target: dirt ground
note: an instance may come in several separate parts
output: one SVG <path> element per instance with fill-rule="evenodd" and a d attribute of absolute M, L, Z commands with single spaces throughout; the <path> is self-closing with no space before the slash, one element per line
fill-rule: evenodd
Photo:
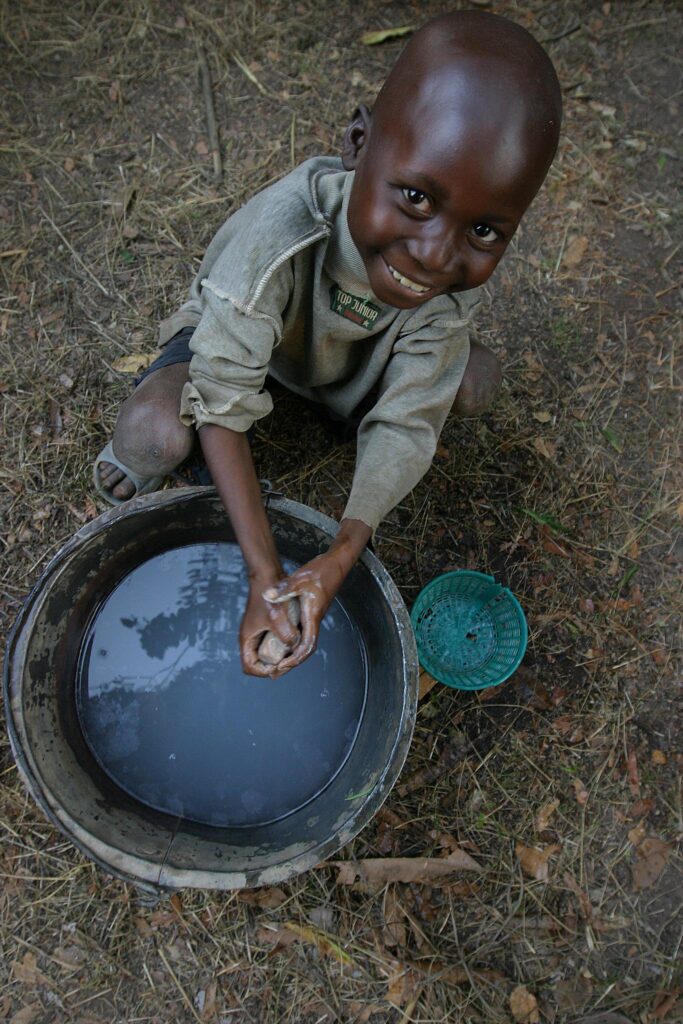
<path fill-rule="evenodd" d="M 528 615 L 531 642 L 523 666 L 506 686 L 475 698 L 438 686 L 423 699 L 405 772 L 381 813 L 340 855 L 343 859 L 438 856 L 461 847 L 482 869 L 442 881 L 345 884 L 325 865 L 277 888 L 233 895 L 185 891 L 155 908 L 141 905 L 134 889 L 101 873 L 45 821 L 20 784 L 5 735 L 0 736 L 0 1018 L 16 1024 L 219 1021 L 241 1024 L 352 1022 L 563 1022 L 593 1011 L 618 1010 L 635 1023 L 681 1020 L 681 708 L 677 702 L 681 500 L 675 350 L 681 331 L 681 144 L 683 7 L 677 2 L 618 2 L 327 3 L 115 0 L 0 3 L 3 60 L 0 217 L 1 587 L 3 637 L 44 564 L 63 541 L 103 508 L 90 491 L 90 462 L 109 435 L 132 377 L 116 370 L 123 356 L 153 353 L 157 322 L 180 302 L 211 234 L 231 209 L 309 155 L 336 152 L 356 101 L 371 102 L 402 42 L 363 45 L 364 31 L 420 23 L 439 11 L 473 5 L 511 16 L 546 42 L 562 80 L 567 114 L 557 163 L 491 284 L 477 330 L 505 363 L 505 386 L 496 408 L 480 421 L 448 422 L 431 472 L 380 528 L 376 550 L 410 604 L 426 581 L 448 568 L 468 567 L 494 573 L 517 593 Z M 339 517 L 350 482 L 355 451 L 290 396 L 279 396 L 273 416 L 260 424 L 254 452 L 259 472 L 288 496 Z M 197 63 L 197 44 L 209 55 L 224 166 L 223 183 L 215 184 Z"/>

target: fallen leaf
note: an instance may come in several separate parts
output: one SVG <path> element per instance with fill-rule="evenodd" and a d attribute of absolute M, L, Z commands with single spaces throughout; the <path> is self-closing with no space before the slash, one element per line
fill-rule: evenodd
<path fill-rule="evenodd" d="M 535 996 L 527 990 L 525 986 L 521 985 L 515 988 L 511 993 L 509 999 L 511 1012 L 514 1020 L 522 1024 L 539 1024 L 540 1018 L 537 1001 Z"/>
<path fill-rule="evenodd" d="M 629 830 L 628 835 L 629 842 L 635 847 L 639 846 L 640 844 L 645 838 L 647 834 L 647 828 L 644 822 L 641 821 L 633 828 Z"/>
<path fill-rule="evenodd" d="M 276 909 L 286 901 L 287 897 L 284 891 L 276 886 L 272 888 L 264 888 L 252 890 L 244 890 L 238 893 L 238 901 L 265 909 Z"/>
<path fill-rule="evenodd" d="M 357 879 L 369 883 L 382 883 L 393 882 L 437 884 L 439 879 L 447 877 L 460 870 L 481 872 L 481 866 L 462 850 L 457 850 L 442 858 L 378 858 L 355 861 L 332 861 L 339 869 L 337 881 L 340 884 L 353 884 Z"/>
<path fill-rule="evenodd" d="M 581 806 L 585 806 L 589 798 L 588 792 L 580 779 L 574 779 L 572 783 L 574 790 L 576 802 Z"/>
<path fill-rule="evenodd" d="M 536 831 L 540 833 L 545 831 L 548 827 L 551 819 L 558 807 L 560 803 L 559 799 L 555 799 L 543 805 L 536 815 L 535 824 Z"/>
<path fill-rule="evenodd" d="M 209 151 L 209 147 L 205 140 L 201 139 L 195 144 L 195 149 L 198 154 L 202 156 L 208 155 Z"/>
<path fill-rule="evenodd" d="M 49 985 L 49 979 L 38 969 L 36 956 L 30 952 L 26 952 L 21 961 L 16 961 L 13 966 L 13 971 L 14 979 L 24 984 L 34 987 L 37 985 Z"/>
<path fill-rule="evenodd" d="M 633 882 L 636 889 L 641 890 L 650 886 L 659 878 L 667 863 L 671 850 L 671 845 L 656 837 L 647 837 L 636 848 L 636 861 L 632 867 Z"/>
<path fill-rule="evenodd" d="M 209 1020 L 215 1016 L 216 1012 L 217 982 L 215 978 L 210 981 L 205 990 L 204 1000 L 204 1004 L 200 1012 L 201 1020 Z"/>
<path fill-rule="evenodd" d="M 133 240 L 138 237 L 139 233 L 139 229 L 133 225 L 129 223 L 123 226 L 122 233 L 123 237 L 128 239 Z"/>
<path fill-rule="evenodd" d="M 555 448 L 551 441 L 537 436 L 533 441 L 533 446 L 538 453 L 551 461 L 555 455 Z"/>
<path fill-rule="evenodd" d="M 516 843 L 515 852 L 521 864 L 523 870 L 531 877 L 539 881 L 547 881 L 549 870 L 548 864 L 549 858 L 560 851 L 561 847 L 557 844 L 552 844 L 541 849 L 533 847 L 527 847 L 521 843 Z"/>
<path fill-rule="evenodd" d="M 551 554 L 564 558 L 571 558 L 571 552 L 566 543 L 562 543 L 552 535 L 551 531 L 546 527 L 541 528 L 542 539 L 541 543 L 544 550 Z"/>
<path fill-rule="evenodd" d="M 588 240 L 586 236 L 577 236 L 572 239 L 567 246 L 562 260 L 563 266 L 571 268 L 576 267 L 582 260 L 585 254 L 588 244 Z"/>
<path fill-rule="evenodd" d="M 118 372 L 131 374 L 135 374 L 147 368 L 156 357 L 156 353 L 137 353 L 121 357 L 112 364 L 112 369 Z"/>
<path fill-rule="evenodd" d="M 386 1016 L 386 1006 L 383 1004 L 364 1004 L 357 1000 L 350 1002 L 350 1010 L 354 1017 L 354 1024 L 366 1024 L 373 1015 L 382 1014 Z"/>
<path fill-rule="evenodd" d="M 66 171 L 70 173 L 75 169 L 75 162 L 72 158 L 68 157 L 63 161 L 63 166 Z"/>
<path fill-rule="evenodd" d="M 532 413 L 534 419 L 538 422 L 542 424 L 546 424 L 552 420 L 552 414 L 547 411 L 541 411 Z"/>
<path fill-rule="evenodd" d="M 114 103 L 118 103 L 121 98 L 121 93 L 120 84 L 117 80 L 111 83 L 111 84 L 108 90 L 108 95 L 110 100 Z"/>
<path fill-rule="evenodd" d="M 418 974 L 405 965 L 398 965 L 398 969 L 389 976 L 386 999 L 394 1007 L 400 1007 L 415 1001 L 419 995 L 420 979 Z"/>
<path fill-rule="evenodd" d="M 655 803 L 652 798 L 644 798 L 634 803 L 629 812 L 630 817 L 637 818 L 645 816 L 651 812 L 654 809 Z"/>
<path fill-rule="evenodd" d="M 330 935 L 311 927 L 300 925 L 294 922 L 285 922 L 284 929 L 290 932 L 303 941 L 315 945 L 319 952 L 336 960 L 342 965 L 352 965 L 353 961 L 350 955 L 343 950 L 339 943 Z"/>
<path fill-rule="evenodd" d="M 402 947 L 406 945 L 407 936 L 403 911 L 398 896 L 396 885 L 391 883 L 386 889 L 382 906 L 383 922 L 382 931 L 384 944 L 388 947 Z"/>
<path fill-rule="evenodd" d="M 636 797 L 640 796 L 640 788 L 636 751 L 629 751 L 627 758 L 627 771 L 629 780 L 629 784 L 632 796 Z"/>
<path fill-rule="evenodd" d="M 679 997 L 683 991 L 680 987 L 668 992 L 666 991 L 657 993 L 655 1000 L 655 1005 L 650 1014 L 651 1019 L 662 1020 L 674 1007 Z"/>
<path fill-rule="evenodd" d="M 580 1012 L 584 1007 L 592 994 L 593 988 L 591 980 L 579 974 L 577 977 L 560 981 L 554 986 L 554 993 L 557 1006 L 561 1013 L 569 1013 Z"/>
<path fill-rule="evenodd" d="M 88 955 L 85 950 L 76 945 L 71 945 L 63 947 L 58 947 L 53 950 L 52 955 L 59 965 L 68 970 L 76 970 L 80 968 L 87 959 Z"/>
<path fill-rule="evenodd" d="M 662 766 L 667 764 L 667 757 L 665 753 L 658 749 L 652 750 L 651 759 L 652 764 L 658 766 Z"/>
<path fill-rule="evenodd" d="M 294 932 L 284 927 L 262 927 L 257 929 L 256 934 L 257 940 L 273 946 L 272 953 L 291 945 L 297 941 L 298 937 Z"/>
<path fill-rule="evenodd" d="M 389 29 L 367 32 L 361 36 L 361 42 L 365 45 L 376 45 L 390 39 L 402 37 L 413 32 L 413 25 L 408 25 Z"/>
<path fill-rule="evenodd" d="M 20 1009 L 10 1020 L 10 1024 L 32 1024 L 36 1019 L 41 1010 L 40 1006 L 35 1004 L 31 1004 Z"/>
<path fill-rule="evenodd" d="M 567 735 L 573 729 L 573 723 L 570 715 L 566 715 L 559 716 L 551 722 L 552 727 L 562 735 Z"/>

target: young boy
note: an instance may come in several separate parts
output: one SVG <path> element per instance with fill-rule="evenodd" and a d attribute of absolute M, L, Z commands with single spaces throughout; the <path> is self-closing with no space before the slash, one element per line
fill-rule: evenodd
<path fill-rule="evenodd" d="M 257 196 L 227 221 L 212 241 L 191 290 L 190 300 L 160 327 L 164 353 L 120 412 L 113 440 L 96 463 L 97 485 L 114 502 L 150 489 L 189 455 L 197 430 L 202 451 L 245 558 L 251 588 L 239 636 L 244 670 L 255 675 L 281 675 L 313 652 L 322 617 L 382 518 L 412 489 L 428 469 L 447 413 L 470 417 L 484 411 L 497 391 L 501 376 L 496 356 L 467 336 L 467 317 L 544 179 L 557 147 L 561 113 L 560 89 L 552 64 L 540 45 L 516 23 L 479 11 L 438 16 L 415 34 L 395 64 L 371 111 L 360 105 L 345 135 L 341 160 L 315 157 Z M 374 403 L 359 424 L 354 482 L 337 536 L 326 552 L 285 578 L 266 517 L 246 432 L 273 404 L 263 386 L 267 372 L 294 391 L 347 418 L 372 395 Z M 263 665 L 256 654 L 265 632 L 272 631 L 292 650 L 276 667 Z M 296 595 L 301 603 L 301 633 L 291 624 L 284 604 Z"/>

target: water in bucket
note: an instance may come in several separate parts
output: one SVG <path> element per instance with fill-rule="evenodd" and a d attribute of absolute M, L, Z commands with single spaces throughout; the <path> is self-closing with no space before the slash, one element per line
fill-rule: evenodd
<path fill-rule="evenodd" d="M 249 587 L 239 546 L 225 542 L 184 545 L 148 559 L 123 578 L 94 614 L 82 644 L 78 670 L 77 703 L 80 722 L 86 741 L 103 769 L 124 791 L 153 808 L 213 826 L 253 826 L 275 821 L 299 809 L 321 792 L 342 768 L 356 738 L 366 699 L 366 660 L 361 639 L 340 602 L 335 599 L 321 627 L 318 649 L 306 662 L 276 681 L 242 674 L 238 648 L 238 631 Z M 290 573 L 296 566 L 285 560 L 283 568 Z"/>

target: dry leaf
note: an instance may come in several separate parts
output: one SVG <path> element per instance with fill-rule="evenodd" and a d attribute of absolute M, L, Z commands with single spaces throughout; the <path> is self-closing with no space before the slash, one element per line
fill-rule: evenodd
<path fill-rule="evenodd" d="M 20 1009 L 11 1019 L 9 1024 L 32 1024 L 37 1018 L 42 1009 L 39 1005 L 31 1004 Z"/>
<path fill-rule="evenodd" d="M 548 864 L 549 858 L 561 850 L 559 844 L 552 844 L 541 849 L 525 846 L 521 843 L 517 843 L 514 849 L 524 871 L 533 878 L 539 881 L 547 881 L 549 871 Z"/>
<path fill-rule="evenodd" d="M 381 883 L 394 882 L 438 884 L 438 880 L 461 870 L 481 872 L 481 866 L 462 850 L 457 850 L 442 858 L 380 858 L 357 861 L 332 861 L 339 869 L 337 884 L 352 884 L 358 879 L 367 883 Z"/>
<path fill-rule="evenodd" d="M 83 963 L 88 959 L 88 955 L 85 950 L 74 944 L 63 947 L 58 947 L 53 950 L 52 955 L 57 962 L 66 970 L 76 970 L 82 967 Z"/>
<path fill-rule="evenodd" d="M 63 161 L 63 166 L 66 171 L 70 173 L 75 169 L 75 162 L 72 158 L 68 157 Z"/>
<path fill-rule="evenodd" d="M 658 749 L 652 750 L 651 759 L 652 764 L 658 766 L 662 766 L 667 764 L 667 757 L 665 753 Z"/>
<path fill-rule="evenodd" d="M 580 779 L 574 779 L 572 784 L 574 789 L 575 799 L 580 806 L 585 806 L 589 798 L 588 792 Z"/>
<path fill-rule="evenodd" d="M 287 897 L 284 891 L 276 886 L 272 888 L 264 888 L 253 890 L 245 890 L 238 893 L 238 899 L 242 902 L 264 909 L 276 909 L 286 901 Z"/>
<path fill-rule="evenodd" d="M 656 837 L 648 837 L 637 846 L 637 858 L 632 867 L 633 882 L 636 889 L 641 890 L 650 886 L 659 878 L 667 863 L 671 850 L 671 845 Z"/>
<path fill-rule="evenodd" d="M 215 978 L 210 981 L 205 990 L 204 999 L 204 1004 L 201 1010 L 200 1015 L 202 1020 L 209 1020 L 216 1015 L 216 1010 L 217 982 Z"/>
<path fill-rule="evenodd" d="M 582 975 L 578 975 L 577 977 L 560 981 L 554 986 L 555 1001 L 560 1012 L 566 1014 L 580 1012 L 584 1007 L 592 994 L 593 987 L 590 979 Z"/>
<path fill-rule="evenodd" d="M 539 411 L 532 414 L 534 419 L 541 424 L 545 424 L 551 421 L 552 417 L 551 413 L 547 411 Z"/>
<path fill-rule="evenodd" d="M 415 1000 L 419 992 L 420 978 L 418 974 L 406 966 L 400 964 L 398 969 L 389 978 L 386 998 L 389 1003 L 396 1007 L 401 1007 Z"/>
<path fill-rule="evenodd" d="M 640 794 L 640 789 L 639 776 L 637 762 L 637 756 L 635 751 L 630 751 L 627 758 L 627 771 L 631 793 L 634 797 L 638 797 Z"/>
<path fill-rule="evenodd" d="M 628 838 L 632 845 L 636 847 L 645 839 L 647 832 L 646 824 L 642 821 L 628 832 Z"/>
<path fill-rule="evenodd" d="M 118 372 L 131 374 L 135 374 L 147 368 L 156 357 L 156 353 L 137 353 L 121 357 L 112 364 L 112 369 Z"/>
<path fill-rule="evenodd" d="M 540 833 L 544 831 L 548 828 L 551 819 L 558 807 L 560 802 L 559 799 L 555 799 L 543 805 L 537 814 L 535 822 L 535 830 Z"/>
<path fill-rule="evenodd" d="M 294 922 L 286 922 L 283 928 L 302 940 L 314 944 L 321 954 L 329 956 L 344 965 L 352 965 L 353 961 L 349 954 L 345 952 L 334 938 L 328 934 L 311 927 L 298 925 Z"/>
<path fill-rule="evenodd" d="M 195 144 L 195 149 L 198 154 L 202 156 L 208 155 L 209 151 L 209 148 L 205 140 L 201 139 Z"/>
<path fill-rule="evenodd" d="M 584 236 L 579 236 L 572 239 L 566 248 L 562 262 L 565 267 L 572 268 L 578 266 L 585 254 L 588 244 L 588 239 Z"/>
<path fill-rule="evenodd" d="M 392 884 L 386 888 L 382 909 L 383 915 L 383 924 L 382 931 L 384 944 L 389 947 L 402 947 L 406 945 L 407 937 L 402 908 L 398 898 L 396 885 Z"/>
<path fill-rule="evenodd" d="M 292 931 L 284 927 L 262 927 L 257 929 L 256 934 L 257 940 L 273 946 L 273 953 L 292 944 L 297 941 L 298 936 Z"/>
<path fill-rule="evenodd" d="M 376 45 L 390 39 L 401 37 L 413 32 L 413 26 L 409 25 L 400 27 L 368 32 L 361 37 L 361 42 L 365 45 Z"/>
<path fill-rule="evenodd" d="M 14 962 L 13 971 L 14 979 L 24 984 L 34 987 L 41 984 L 45 985 L 49 985 L 49 979 L 38 969 L 36 956 L 30 952 L 26 952 L 21 961 Z"/>
<path fill-rule="evenodd" d="M 551 461 L 555 455 L 555 448 L 552 442 L 540 437 L 536 437 L 533 441 L 533 446 L 538 453 Z"/>
<path fill-rule="evenodd" d="M 120 83 L 117 81 L 113 81 L 108 90 L 108 95 L 110 100 L 114 103 L 118 103 L 121 98 L 121 94 Z"/>
<path fill-rule="evenodd" d="M 527 990 L 525 986 L 520 985 L 513 990 L 509 997 L 510 1007 L 514 1020 L 522 1024 L 539 1024 L 540 1019 L 536 997 Z"/>

